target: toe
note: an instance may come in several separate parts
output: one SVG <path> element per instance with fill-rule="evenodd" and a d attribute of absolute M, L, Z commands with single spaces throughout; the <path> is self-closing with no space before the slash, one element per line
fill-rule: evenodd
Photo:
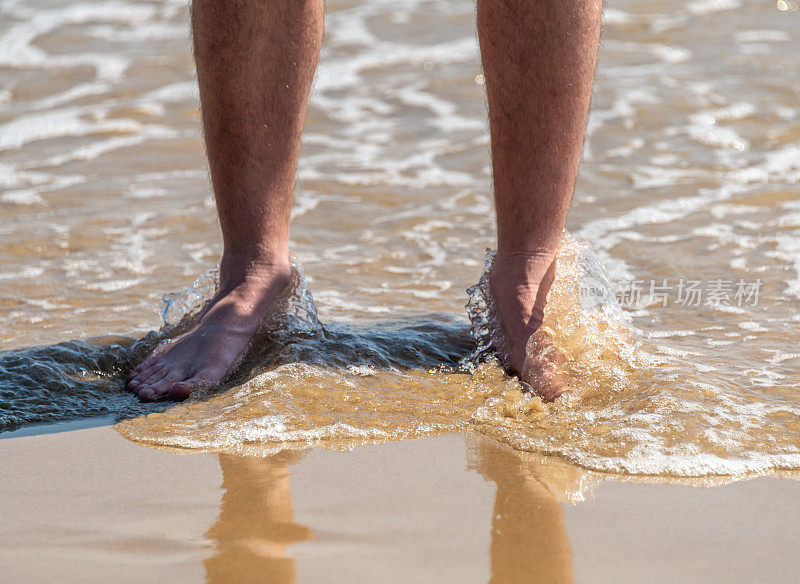
<path fill-rule="evenodd" d="M 173 373 L 173 369 L 163 362 L 162 364 L 152 370 L 138 379 L 140 387 L 150 387 L 159 382 L 172 373 Z"/>
<path fill-rule="evenodd" d="M 158 400 L 166 394 L 164 387 L 168 388 L 171 384 L 184 378 L 179 370 L 165 365 L 157 374 L 151 376 L 146 383 L 142 383 L 137 389 L 138 397 L 146 401 Z"/>
<path fill-rule="evenodd" d="M 135 377 L 158 362 L 158 360 L 155 355 L 152 354 L 132 370 L 131 376 Z"/>
<path fill-rule="evenodd" d="M 181 401 L 189 397 L 192 392 L 204 388 L 208 388 L 218 384 L 224 376 L 224 371 L 217 368 L 210 368 L 204 370 L 187 380 L 171 383 L 168 389 L 169 397 L 174 400 Z"/>
<path fill-rule="evenodd" d="M 170 398 L 177 401 L 182 401 L 188 398 L 196 386 L 191 379 L 171 384 L 168 391 Z"/>
<path fill-rule="evenodd" d="M 175 384 L 183 381 L 183 376 L 176 373 L 173 373 L 168 375 L 160 381 L 148 387 L 153 393 L 155 399 L 162 399 L 168 397 L 171 392 L 171 387 Z"/>
<path fill-rule="evenodd" d="M 159 361 L 154 361 L 151 365 L 138 371 L 134 370 L 131 374 L 128 381 L 129 385 L 133 386 L 140 385 L 148 378 L 150 374 L 154 372 L 158 367 L 162 366 L 162 363 Z"/>
<path fill-rule="evenodd" d="M 150 386 L 142 389 L 138 391 L 137 396 L 140 400 L 146 402 L 155 400 L 155 394 Z"/>
<path fill-rule="evenodd" d="M 131 374 L 126 383 L 126 389 L 133 391 L 138 391 L 143 386 L 145 381 L 149 375 L 156 369 L 151 366 L 151 367 L 142 371 L 135 375 Z"/>

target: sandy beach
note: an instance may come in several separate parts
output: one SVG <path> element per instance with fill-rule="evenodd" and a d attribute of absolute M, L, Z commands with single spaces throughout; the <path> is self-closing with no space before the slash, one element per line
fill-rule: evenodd
<path fill-rule="evenodd" d="M 360 447 L 346 453 L 319 449 L 254 458 L 196 453 L 183 455 L 136 445 L 119 436 L 112 425 L 0 439 L 0 456 L 3 480 L 0 487 L 0 571 L 2 582 L 202 582 L 459 582 L 794 582 L 800 563 L 797 553 L 800 482 L 785 479 L 761 478 L 712 487 L 603 481 L 561 463 L 549 464 L 502 447 L 485 438 L 457 434 Z"/>
<path fill-rule="evenodd" d="M 260 330 L 230 381 L 181 403 L 142 403 L 125 385 L 133 368 L 216 293 L 215 268 L 223 248 L 202 134 L 188 4 L 185 0 L 0 1 L 0 584 L 74 583 L 532 583 L 785 583 L 798 581 L 800 522 L 800 437 L 800 145 L 800 7 L 795 0 L 617 0 L 606 7 L 582 162 L 543 327 L 552 333 L 571 393 L 546 404 L 492 360 L 486 268 L 497 243 L 487 103 L 487 75 L 478 49 L 475 2 L 464 0 L 327 0 L 323 42 L 300 150 L 289 243 L 297 265 L 274 327 Z"/>

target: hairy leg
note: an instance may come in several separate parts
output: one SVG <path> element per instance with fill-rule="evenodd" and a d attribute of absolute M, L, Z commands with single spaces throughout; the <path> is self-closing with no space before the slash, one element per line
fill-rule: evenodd
<path fill-rule="evenodd" d="M 551 384 L 552 364 L 543 357 L 542 336 L 535 334 L 541 323 L 547 294 L 555 273 L 555 263 L 581 156 L 599 42 L 602 0 L 477 0 L 477 23 L 488 98 L 495 200 L 497 217 L 498 251 L 490 278 L 491 288 L 504 334 L 502 358 L 510 369 L 549 399 L 564 390 Z"/>
<path fill-rule="evenodd" d="M 195 327 L 157 350 L 133 371 L 129 385 L 142 399 L 185 398 L 195 386 L 217 384 L 234 368 L 275 297 L 283 291 L 290 279 L 288 243 L 289 223 L 299 150 L 308 97 L 322 42 L 324 0 L 194 0 L 192 7 L 192 28 L 207 154 L 224 244 L 218 293 Z"/>

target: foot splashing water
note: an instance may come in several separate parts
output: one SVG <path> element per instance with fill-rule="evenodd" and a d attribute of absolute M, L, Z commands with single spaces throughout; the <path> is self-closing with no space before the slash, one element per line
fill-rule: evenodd
<path fill-rule="evenodd" d="M 299 263 L 293 265 L 292 284 L 276 302 L 273 315 L 256 335 L 237 371 L 218 389 L 200 392 L 181 404 L 142 404 L 123 388 L 130 371 L 159 343 L 190 328 L 204 305 L 215 293 L 217 273 L 212 269 L 188 289 L 163 297 L 161 330 L 139 339 L 113 338 L 0 353 L 0 386 L 6 406 L 0 414 L 0 428 L 10 429 L 21 424 L 104 414 L 118 418 L 117 430 L 129 439 L 156 446 L 256 454 L 313 446 L 352 449 L 355 445 L 473 429 L 520 449 L 555 456 L 591 470 L 638 475 L 693 476 L 728 475 L 800 468 L 799 404 L 782 385 L 760 386 L 758 393 L 721 375 L 709 356 L 682 348 L 680 333 L 649 335 L 635 328 L 615 300 L 612 285 L 590 247 L 566 237 L 540 332 L 559 355 L 557 374 L 570 391 L 552 402 L 545 402 L 520 381 L 505 374 L 495 357 L 497 327 L 487 280 L 494 253 L 488 252 L 481 281 L 470 290 L 467 308 L 471 324 L 448 314 L 398 320 L 361 328 L 320 322 Z"/>
<path fill-rule="evenodd" d="M 164 412 L 123 421 L 118 430 L 132 439 L 163 446 L 256 452 L 313 445 L 350 448 L 356 444 L 472 429 L 497 438 L 515 448 L 558 456 L 589 469 L 618 473 L 683 476 L 748 473 L 800 467 L 800 443 L 796 429 L 800 406 L 781 386 L 761 387 L 756 400 L 751 389 L 722 378 L 710 357 L 681 348 L 680 336 L 648 335 L 632 326 L 614 296 L 612 285 L 591 249 L 566 237 L 559 259 L 557 275 L 549 296 L 542 332 L 561 356 L 558 374 L 571 392 L 548 404 L 515 378 L 506 376 L 494 358 L 496 326 L 487 280 L 494 254 L 488 252 L 482 280 L 469 291 L 470 335 L 461 320 L 437 314 L 423 320 L 397 321 L 365 329 L 320 324 L 299 265 L 295 269 L 295 282 L 275 318 L 253 344 L 237 385 L 223 392 L 202 396 Z M 166 301 L 166 328 L 193 312 L 204 297 L 197 287 Z"/>

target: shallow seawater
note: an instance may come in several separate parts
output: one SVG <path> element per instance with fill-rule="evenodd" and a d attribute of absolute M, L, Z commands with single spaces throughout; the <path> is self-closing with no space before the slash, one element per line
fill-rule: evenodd
<path fill-rule="evenodd" d="M 202 148 L 184 1 L 76 3 L 1 0 L 0 13 L 0 427 L 97 415 L 115 414 L 122 435 L 152 445 L 255 453 L 311 443 L 339 447 L 474 428 L 519 449 L 556 456 L 589 469 L 637 474 L 697 476 L 800 468 L 800 199 L 800 42 L 797 3 L 738 0 L 616 2 L 606 10 L 599 69 L 583 164 L 545 324 L 566 356 L 571 395 L 545 405 L 485 356 L 486 312 L 477 286 L 467 316 L 465 290 L 479 282 L 494 235 L 485 104 L 471 2 L 417 1 L 328 2 L 325 47 L 316 79 L 300 165 L 292 232 L 292 247 L 305 273 L 282 311 L 283 325 L 266 329 L 228 389 L 178 405 L 141 405 L 122 389 L 126 372 L 158 342 L 162 311 L 167 333 L 213 290 L 213 275 L 190 285 L 217 261 L 220 245 Z M 165 291 L 190 289 L 168 299 L 166 312 L 158 308 Z M 585 293 L 612 289 L 619 297 L 587 298 Z"/>

